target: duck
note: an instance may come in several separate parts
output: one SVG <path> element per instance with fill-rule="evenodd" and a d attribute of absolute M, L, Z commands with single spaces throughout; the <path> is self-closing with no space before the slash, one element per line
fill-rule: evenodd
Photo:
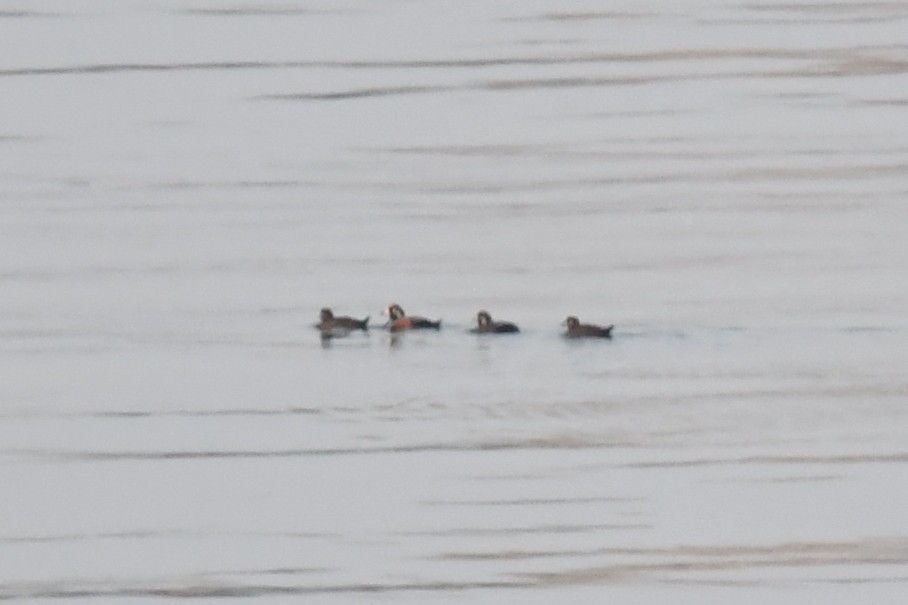
<path fill-rule="evenodd" d="M 389 330 L 392 332 L 397 332 L 414 329 L 432 329 L 439 330 L 441 326 L 441 320 L 431 320 L 423 317 L 415 316 L 408 316 L 399 304 L 393 303 L 388 306 L 384 312 L 389 316 Z"/>
<path fill-rule="evenodd" d="M 357 329 L 364 331 L 368 331 L 369 315 L 362 320 L 346 316 L 335 316 L 330 308 L 321 308 L 320 315 L 320 322 L 314 326 L 321 331 L 322 337 L 327 337 L 344 336 Z"/>
<path fill-rule="evenodd" d="M 477 314 L 477 327 L 469 332 L 477 334 L 500 333 L 518 333 L 519 329 L 517 325 L 513 323 L 504 321 L 493 321 L 490 314 L 484 310 L 480 310 Z"/>
<path fill-rule="evenodd" d="M 593 324 L 581 324 L 577 317 L 569 315 L 563 323 L 566 327 L 565 337 L 570 338 L 586 338 L 588 337 L 611 338 L 614 325 L 600 326 Z"/>

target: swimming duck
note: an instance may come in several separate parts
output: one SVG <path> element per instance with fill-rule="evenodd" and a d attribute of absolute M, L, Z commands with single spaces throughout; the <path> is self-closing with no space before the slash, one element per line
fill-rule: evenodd
<path fill-rule="evenodd" d="M 504 321 L 493 321 L 489 313 L 484 310 L 480 310 L 477 314 L 477 327 L 471 330 L 471 333 L 481 334 L 492 333 L 518 333 L 519 330 L 516 324 Z"/>
<path fill-rule="evenodd" d="M 408 316 L 398 304 L 392 304 L 387 307 L 384 313 L 389 316 L 389 328 L 391 332 L 396 332 L 414 329 L 440 329 L 441 325 L 441 320 L 430 320 L 423 317 L 413 316 Z"/>
<path fill-rule="evenodd" d="M 563 336 L 570 338 L 581 338 L 590 337 L 611 338 L 611 333 L 614 325 L 610 325 L 604 327 L 592 324 L 581 324 L 576 316 L 568 316 L 563 324 L 567 329 Z"/>
<path fill-rule="evenodd" d="M 322 308 L 320 312 L 320 322 L 314 326 L 321 331 L 323 337 L 345 336 L 350 332 L 357 329 L 367 331 L 369 318 L 368 316 L 361 320 L 346 316 L 341 316 L 335 317 L 330 308 Z"/>

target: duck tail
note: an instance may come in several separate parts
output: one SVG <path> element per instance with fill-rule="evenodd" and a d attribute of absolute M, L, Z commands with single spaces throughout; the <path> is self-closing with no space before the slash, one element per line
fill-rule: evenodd
<path fill-rule="evenodd" d="M 363 331 L 367 331 L 368 329 L 368 323 L 370 319 L 370 316 L 366 316 L 360 323 L 359 328 L 363 330 Z"/>

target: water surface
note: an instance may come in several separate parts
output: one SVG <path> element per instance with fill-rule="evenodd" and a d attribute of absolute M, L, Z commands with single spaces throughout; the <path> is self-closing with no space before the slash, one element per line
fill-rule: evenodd
<path fill-rule="evenodd" d="M 899 603 L 908 579 L 906 364 L 908 161 L 906 8 L 899 3 L 531 2 L 499 7 L 477 2 L 170 2 L 11 3 L 0 12 L 0 87 L 5 109 L 0 126 L 0 474 L 0 596 L 22 602 L 207 599 L 242 601 L 580 602 Z M 392 338 L 381 329 L 323 343 L 311 327 L 323 305 L 382 324 L 381 311 L 390 302 L 443 321 L 443 331 Z M 612 341 L 567 342 L 558 335 L 565 315 L 617 326 Z M 521 325 L 521 335 L 483 339 L 467 333 L 479 308 Z"/>

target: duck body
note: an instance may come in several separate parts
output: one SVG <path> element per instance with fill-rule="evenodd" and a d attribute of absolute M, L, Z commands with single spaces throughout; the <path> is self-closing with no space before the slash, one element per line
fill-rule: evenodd
<path fill-rule="evenodd" d="M 314 326 L 321 331 L 323 337 L 345 336 L 354 330 L 368 331 L 369 316 L 362 319 L 358 319 L 347 316 L 335 316 L 330 308 L 323 308 L 320 312 L 320 322 Z"/>
<path fill-rule="evenodd" d="M 408 316 L 398 304 L 390 304 L 385 311 L 389 318 L 389 323 L 388 327 L 391 332 L 397 332 L 416 329 L 432 329 L 439 330 L 441 326 L 441 320 L 431 320 L 423 317 L 415 316 Z"/>
<path fill-rule="evenodd" d="M 477 314 L 477 326 L 469 332 L 476 334 L 494 334 L 519 333 L 519 329 L 517 325 L 511 322 L 503 321 L 493 321 L 489 313 L 481 309 Z"/>
<path fill-rule="evenodd" d="M 581 324 L 577 318 L 578 317 L 570 316 L 563 322 L 566 327 L 565 337 L 570 338 L 611 338 L 614 325 L 602 326 L 591 324 Z"/>

